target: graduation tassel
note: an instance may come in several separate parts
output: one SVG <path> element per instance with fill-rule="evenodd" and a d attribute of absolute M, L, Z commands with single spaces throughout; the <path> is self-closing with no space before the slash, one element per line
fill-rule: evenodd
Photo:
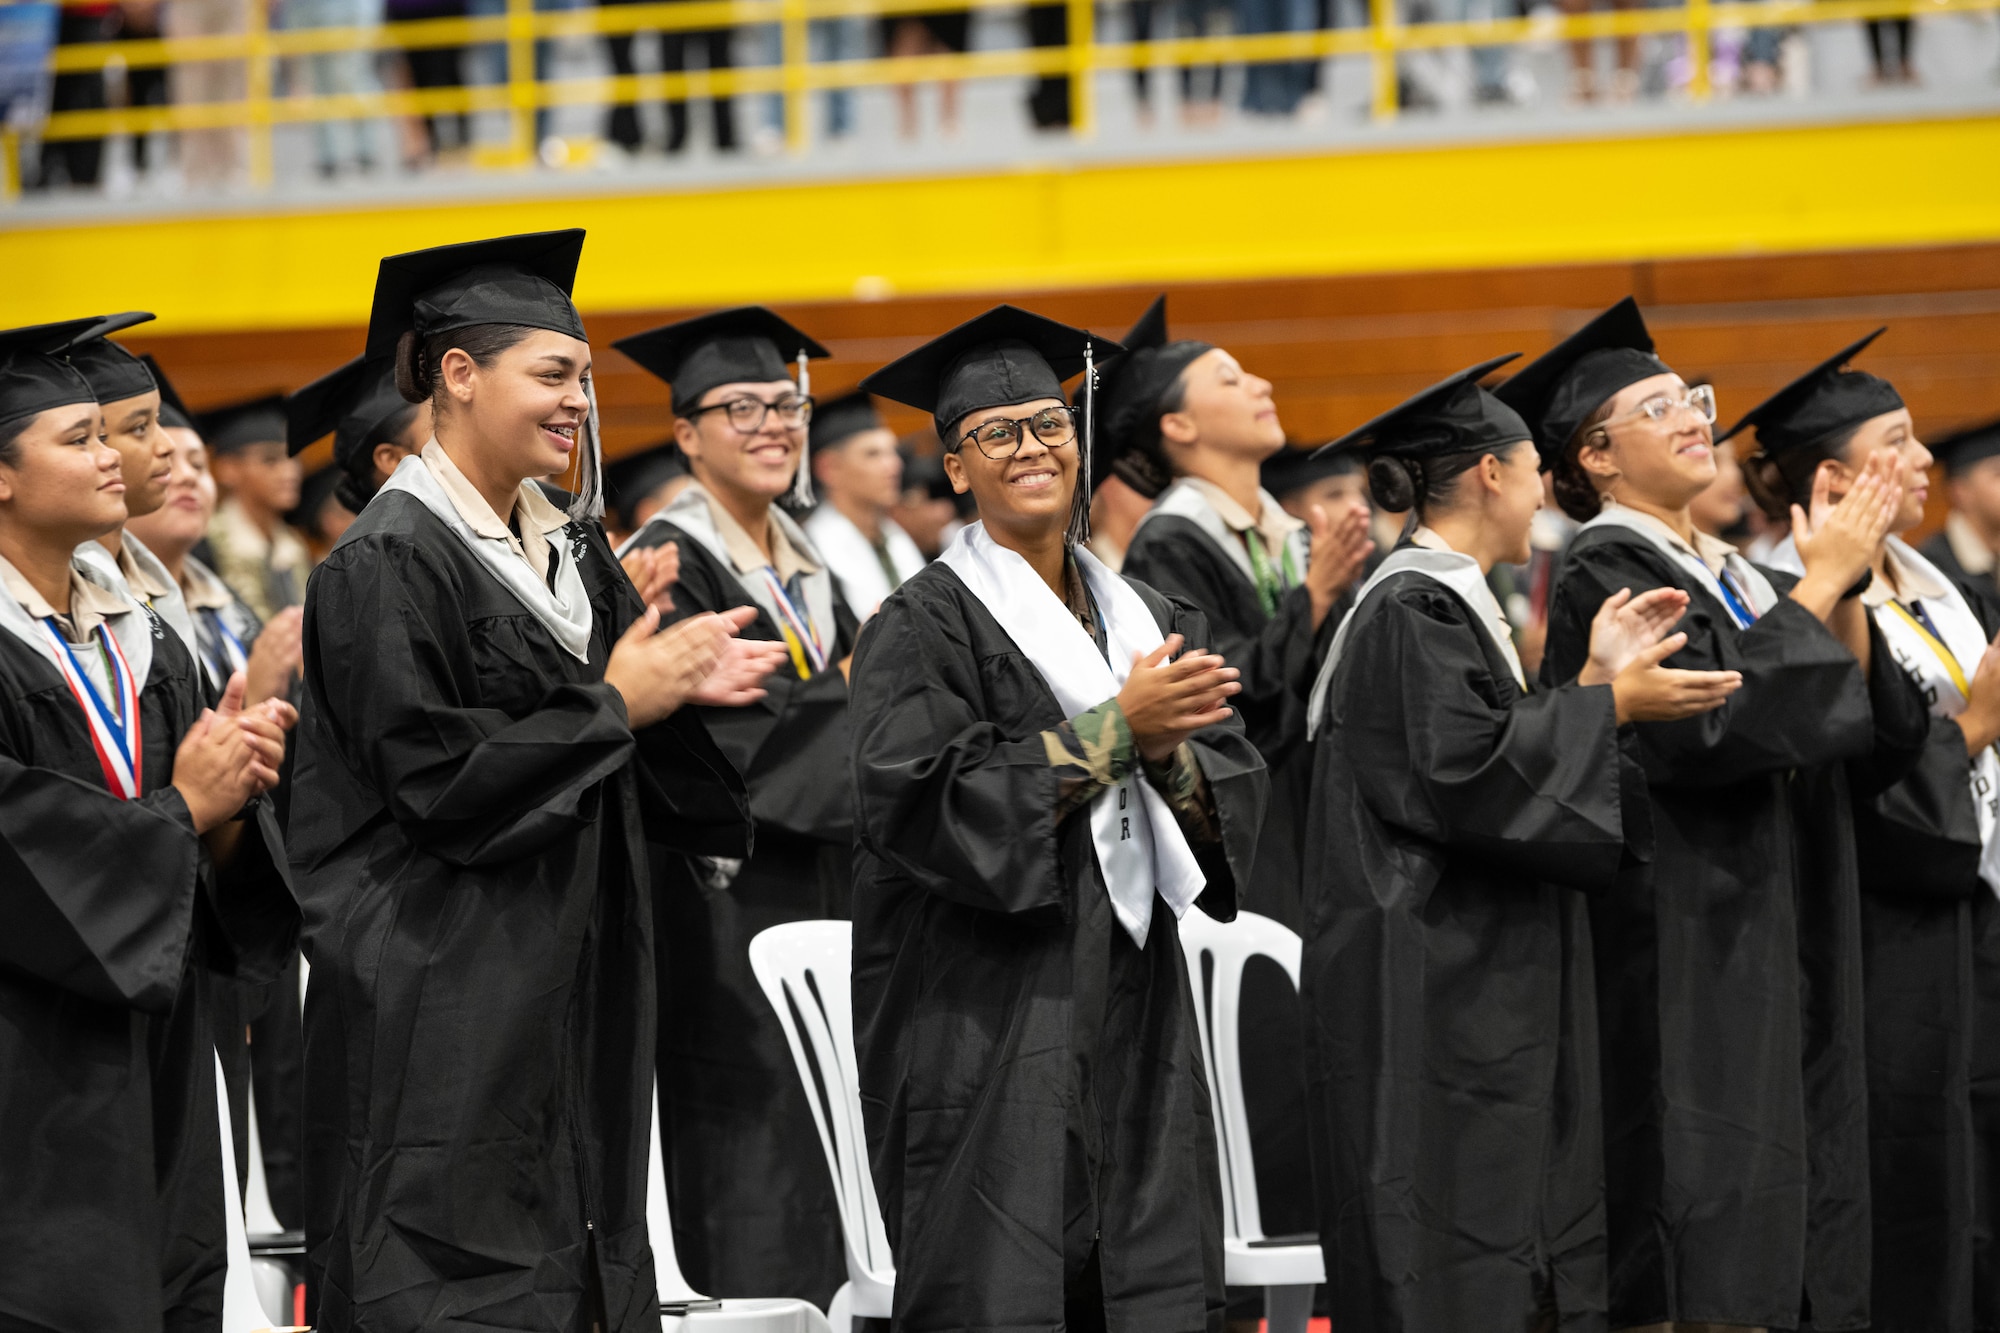
<path fill-rule="evenodd" d="M 1084 352 L 1084 419 L 1080 435 L 1079 464 L 1072 509 L 1066 539 L 1073 544 L 1087 543 L 1090 536 L 1091 479 L 1094 444 L 1094 397 L 1096 382 L 1093 343 L 1086 341 Z"/>
<path fill-rule="evenodd" d="M 790 498 L 791 506 L 801 511 L 809 510 L 815 506 L 816 502 L 811 473 L 809 436 L 807 443 L 802 446 L 798 465 Z M 797 373 L 798 391 L 801 397 L 810 400 L 811 387 L 808 356 L 802 348 L 797 357 Z"/>
<path fill-rule="evenodd" d="M 588 405 L 586 426 L 587 442 L 579 459 L 576 491 L 568 512 L 572 521 L 597 521 L 603 516 L 603 455 L 599 425 L 599 410 L 592 381 L 586 378 L 584 386 Z"/>

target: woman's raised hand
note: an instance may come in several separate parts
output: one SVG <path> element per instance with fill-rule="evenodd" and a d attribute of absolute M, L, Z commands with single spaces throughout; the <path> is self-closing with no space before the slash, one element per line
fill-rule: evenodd
<path fill-rule="evenodd" d="M 781 642 L 740 640 L 736 636 L 756 618 L 756 607 L 747 606 L 694 616 L 659 631 L 659 610 L 651 607 L 631 625 L 613 649 L 604 679 L 625 699 L 630 725 L 635 729 L 657 722 L 689 702 L 714 706 L 743 706 L 764 696 L 759 683 L 783 662 L 787 650 Z"/>
<path fill-rule="evenodd" d="M 766 697 L 761 683 L 787 660 L 788 650 L 783 642 L 735 637 L 729 640 L 718 663 L 689 696 L 689 702 L 709 706 L 740 708 Z M 754 609 L 746 607 L 725 615 L 742 614 L 734 632 L 740 633 L 754 617 Z"/>
<path fill-rule="evenodd" d="M 1691 671 L 1666 668 L 1659 664 L 1686 645 L 1686 633 L 1677 632 L 1640 651 L 1611 681 L 1616 719 L 1620 725 L 1630 722 L 1673 721 L 1719 708 L 1743 683 L 1739 671 Z"/>
<path fill-rule="evenodd" d="M 636 549 L 627 553 L 620 563 L 645 604 L 663 613 L 674 608 L 670 590 L 677 581 L 680 567 L 679 546 L 672 541 L 658 546 Z"/>
<path fill-rule="evenodd" d="M 1196 649 L 1173 659 L 1184 639 L 1175 633 L 1150 653 L 1135 654 L 1132 668 L 1117 697 L 1140 755 L 1156 763 L 1165 761 L 1183 741 L 1196 731 L 1228 719 L 1232 711 L 1223 701 L 1241 691 L 1237 670 L 1227 666 L 1221 656 Z"/>
<path fill-rule="evenodd" d="M 288 693 L 291 678 L 302 662 L 302 609 L 289 606 L 277 612 L 263 626 L 251 647 L 245 669 L 246 683 L 245 704 L 255 705 Z"/>
<path fill-rule="evenodd" d="M 1822 463 L 1815 474 L 1810 509 L 1794 504 L 1791 509 L 1793 539 L 1809 579 L 1822 579 L 1844 592 L 1869 568 L 1889 532 L 1903 500 L 1907 479 L 1907 463 L 1894 451 L 1882 450 L 1873 454 L 1845 495 L 1835 502 L 1830 499 L 1832 462 Z"/>
<path fill-rule="evenodd" d="M 1658 644 L 1683 614 L 1689 602 L 1688 594 L 1677 588 L 1661 587 L 1633 597 L 1628 587 L 1607 598 L 1593 619 L 1589 644 L 1589 659 L 1579 676 L 1580 685 L 1598 685 L 1610 683 L 1645 650 Z"/>
<path fill-rule="evenodd" d="M 1370 533 L 1370 510 L 1357 500 L 1344 508 L 1337 516 L 1329 516 L 1323 507 L 1315 504 L 1310 511 L 1311 542 L 1305 581 L 1312 604 L 1314 625 L 1317 629 L 1336 602 L 1358 581 L 1368 555 L 1375 549 Z"/>
<path fill-rule="evenodd" d="M 182 739 L 175 756 L 173 787 L 183 797 L 197 833 L 206 833 L 234 817 L 250 800 L 276 784 L 284 747 L 283 734 L 296 719 L 296 712 L 283 700 L 271 700 L 245 710 L 245 673 L 234 672 L 216 709 L 205 711 Z"/>

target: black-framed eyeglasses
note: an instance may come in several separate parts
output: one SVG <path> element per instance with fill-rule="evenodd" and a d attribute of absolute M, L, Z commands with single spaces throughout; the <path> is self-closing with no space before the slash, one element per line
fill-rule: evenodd
<path fill-rule="evenodd" d="M 781 423 L 788 428 L 797 429 L 808 425 L 812 417 L 813 401 L 803 396 L 789 396 L 771 403 L 746 395 L 696 409 L 687 415 L 692 419 L 714 411 L 726 411 L 730 425 L 740 433 L 753 434 L 762 429 L 769 413 L 776 412 Z"/>
<path fill-rule="evenodd" d="M 995 460 L 1005 460 L 1016 455 L 1028 432 L 1032 431 L 1037 441 L 1047 448 L 1054 449 L 1073 442 L 1076 437 L 1075 412 L 1067 406 L 1046 407 L 1025 418 L 988 420 L 961 437 L 958 443 L 961 448 L 969 441 L 985 456 Z"/>

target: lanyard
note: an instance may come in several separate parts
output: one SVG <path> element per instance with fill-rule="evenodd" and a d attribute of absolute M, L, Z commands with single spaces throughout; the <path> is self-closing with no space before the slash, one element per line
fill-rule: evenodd
<path fill-rule="evenodd" d="M 801 679 L 807 679 L 817 672 L 825 669 L 827 662 L 826 651 L 809 614 L 801 611 L 772 567 L 766 565 L 760 571 L 766 580 L 779 613 L 780 629 L 792 658 L 795 669 Z"/>
<path fill-rule="evenodd" d="M 120 644 L 104 626 L 100 625 L 94 635 L 107 649 L 104 654 L 112 690 L 121 705 L 115 717 L 82 669 L 68 643 L 49 616 L 40 622 L 58 652 L 58 666 L 84 713 L 108 789 L 121 799 L 135 799 L 140 793 L 143 759 L 138 690 Z"/>
<path fill-rule="evenodd" d="M 1717 585 L 1721 592 L 1725 603 L 1739 629 L 1749 628 L 1759 617 L 1752 607 L 1749 599 L 1736 584 L 1735 577 L 1726 566 L 1717 576 Z"/>
<path fill-rule="evenodd" d="M 1970 700 L 1969 684 L 1959 661 L 1940 637 L 1919 603 L 1914 612 L 1900 601 L 1892 599 L 1886 605 L 1902 618 L 1939 660 L 1962 696 Z"/>
<path fill-rule="evenodd" d="M 1267 617 L 1277 613 L 1284 586 L 1281 577 L 1271 562 L 1260 533 L 1254 527 L 1245 529 L 1242 534 L 1252 567 L 1254 579 L 1260 602 Z"/>
<path fill-rule="evenodd" d="M 224 679 L 247 666 L 247 652 L 241 640 L 229 629 L 220 612 L 214 608 L 201 608 L 201 612 L 219 643 L 222 655 L 226 658 L 226 669 L 220 672 Z"/>

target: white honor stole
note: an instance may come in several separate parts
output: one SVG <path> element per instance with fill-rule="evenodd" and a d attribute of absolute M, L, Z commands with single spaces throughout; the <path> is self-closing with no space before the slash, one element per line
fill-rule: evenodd
<path fill-rule="evenodd" d="M 1451 550 L 1420 546 L 1405 546 L 1394 551 L 1360 589 L 1353 606 L 1341 621 L 1311 689 L 1308 711 L 1308 740 L 1312 739 L 1324 722 L 1333 675 L 1344 650 L 1358 610 L 1389 577 L 1405 571 L 1421 574 L 1449 588 L 1474 611 L 1476 620 L 1508 666 L 1523 695 L 1529 691 L 1525 673 L 1504 614 L 1475 558 Z"/>
<path fill-rule="evenodd" d="M 1920 599 L 1910 611 L 1888 602 L 1873 608 L 1874 619 L 1893 657 L 1921 689 L 1932 714 L 1954 719 L 1966 708 L 1968 686 L 1988 643 L 1980 624 L 1956 586 L 1931 563 L 1899 539 L 1891 537 L 1896 558 L 1946 590 L 1945 597 Z M 1991 745 L 1971 760 L 1969 780 L 1982 847 L 1980 875 L 1989 887 L 2000 894 L 2000 841 L 1995 838 L 1996 825 L 2000 825 L 2000 759 Z M 1913 613 L 1919 607 L 1931 624 L 1928 628 Z"/>
<path fill-rule="evenodd" d="M 996 544 L 977 521 L 962 529 L 939 558 L 963 581 L 1037 670 L 1067 717 L 1077 716 L 1115 696 L 1128 676 L 1133 655 L 1158 649 L 1164 639 L 1150 610 L 1133 589 L 1080 545 L 1072 554 L 1105 622 L 1109 658 L 1022 555 Z M 1179 920 L 1205 887 L 1205 879 L 1166 801 L 1135 771 L 1094 798 L 1090 807 L 1093 844 L 1117 920 L 1138 947 L 1145 948 L 1156 893 Z"/>

